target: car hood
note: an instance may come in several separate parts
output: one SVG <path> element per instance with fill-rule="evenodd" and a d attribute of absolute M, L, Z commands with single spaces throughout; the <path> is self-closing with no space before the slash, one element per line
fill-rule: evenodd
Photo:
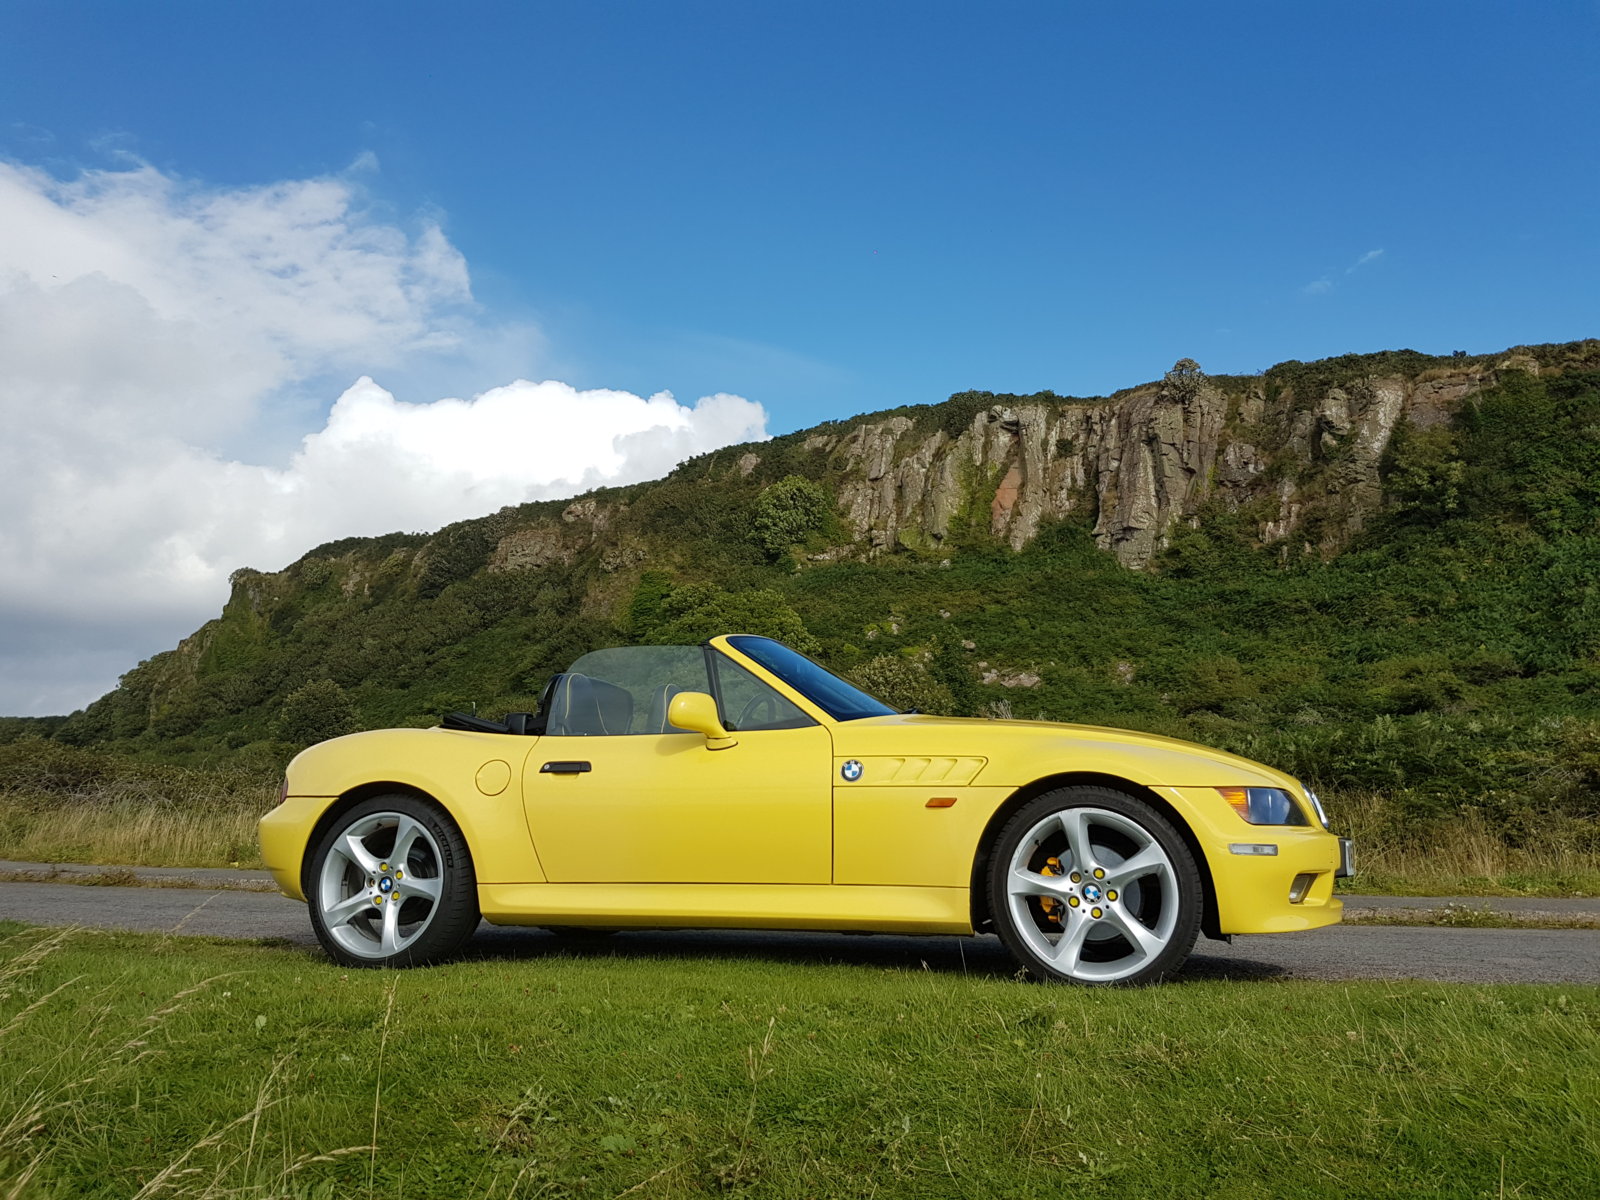
<path fill-rule="evenodd" d="M 1112 772 L 1149 785 L 1184 786 L 1268 786 L 1299 790 L 1301 785 L 1289 775 L 1260 763 L 1216 749 L 1162 735 L 1095 726 L 1039 721 L 941 717 L 917 714 L 897 714 L 840 723 L 832 728 L 837 757 L 952 756 L 985 758 L 986 764 L 974 782 L 987 785 L 1016 785 L 1053 773 L 1077 770 Z"/>

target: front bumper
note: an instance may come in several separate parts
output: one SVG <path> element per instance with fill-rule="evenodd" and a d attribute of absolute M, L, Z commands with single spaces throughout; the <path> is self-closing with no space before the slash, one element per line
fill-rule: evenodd
<path fill-rule="evenodd" d="M 335 797 L 302 797 L 290 796 L 263 817 L 258 826 L 258 835 L 264 863 L 283 894 L 297 900 L 305 900 L 301 884 L 301 869 L 311 833 L 320 817 L 334 801 Z"/>
<path fill-rule="evenodd" d="M 1308 930 L 1338 923 L 1342 917 L 1343 903 L 1333 895 L 1335 881 L 1351 868 L 1350 840 L 1339 838 L 1315 824 L 1302 826 L 1261 826 L 1245 824 L 1212 787 L 1156 789 L 1168 797 L 1188 820 L 1204 854 L 1214 888 L 1219 932 L 1226 934 L 1260 934 Z"/>

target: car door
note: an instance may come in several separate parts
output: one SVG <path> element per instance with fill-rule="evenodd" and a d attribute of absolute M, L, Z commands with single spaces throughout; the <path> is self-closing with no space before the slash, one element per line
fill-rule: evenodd
<path fill-rule="evenodd" d="M 673 730 L 664 720 L 666 688 L 619 650 L 580 659 L 569 674 L 599 682 L 578 684 L 573 700 L 589 717 L 557 724 L 532 749 L 524 768 L 524 797 L 529 827 L 547 879 L 554 883 L 748 883 L 823 884 L 831 882 L 831 735 L 774 689 L 725 657 L 706 649 L 709 662 L 705 686 L 720 697 L 722 717 L 738 741 L 730 748 L 710 750 L 701 734 Z"/>

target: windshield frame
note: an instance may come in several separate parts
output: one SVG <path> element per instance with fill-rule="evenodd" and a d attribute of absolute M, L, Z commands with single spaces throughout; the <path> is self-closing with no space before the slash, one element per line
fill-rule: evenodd
<path fill-rule="evenodd" d="M 900 715 L 898 711 L 808 657 L 774 639 L 757 635 L 735 634 L 716 639 L 799 695 L 832 720 L 842 722 L 885 716 Z M 772 654 L 766 647 L 775 647 L 780 654 Z"/>

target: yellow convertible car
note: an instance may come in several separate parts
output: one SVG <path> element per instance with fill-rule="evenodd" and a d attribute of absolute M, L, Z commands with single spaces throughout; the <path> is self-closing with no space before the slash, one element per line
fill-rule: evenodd
<path fill-rule="evenodd" d="M 571 930 L 716 927 L 970 935 L 994 931 L 1027 972 L 1046 980 L 1127 984 L 1157 981 L 1181 967 L 1201 931 L 1213 937 L 1311 929 L 1340 920 L 1334 880 L 1350 873 L 1350 843 L 1329 833 L 1318 799 L 1290 777 L 1243 758 L 1159 736 L 1048 722 L 946 718 L 897 712 L 778 641 L 735 634 L 698 646 L 627 647 L 588 653 L 547 685 L 537 714 L 511 713 L 500 723 L 454 714 L 439 728 L 363 732 L 314 745 L 289 764 L 282 802 L 260 823 L 264 858 L 284 893 L 307 902 L 315 932 L 331 957 L 352 967 L 424 964 L 459 951 L 480 921 Z"/>

